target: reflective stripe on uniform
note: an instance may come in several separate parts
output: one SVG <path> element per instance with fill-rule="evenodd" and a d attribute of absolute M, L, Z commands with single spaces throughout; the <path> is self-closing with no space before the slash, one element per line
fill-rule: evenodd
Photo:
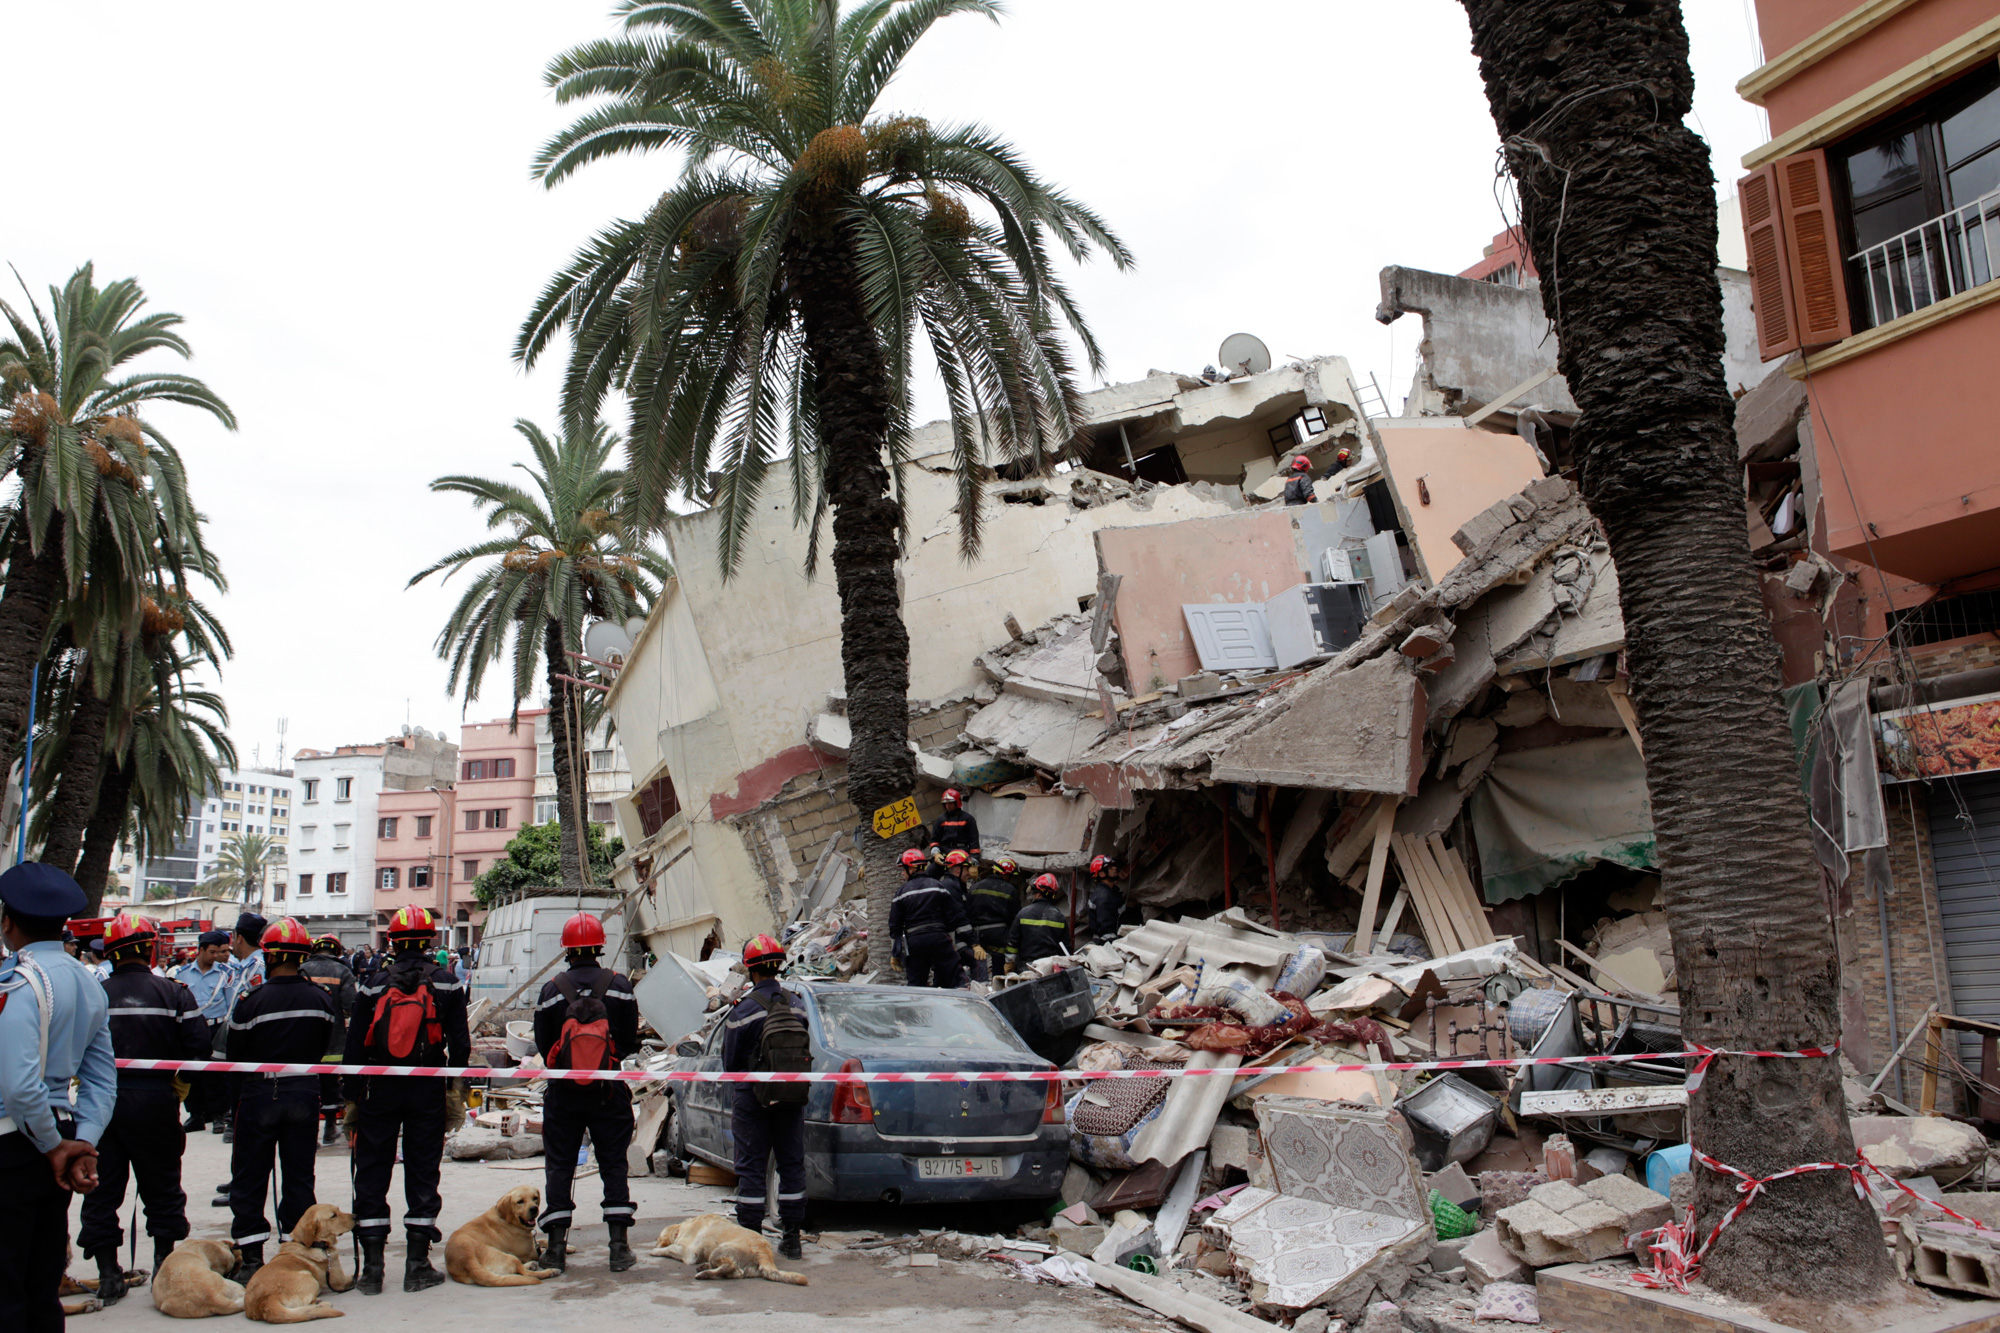
<path fill-rule="evenodd" d="M 114 1006 L 109 1009 L 109 1016 L 113 1018 L 124 1017 L 160 1017 L 179 1018 L 182 1011 L 161 1007 Z"/>
<path fill-rule="evenodd" d="M 415 1217 L 405 1216 L 404 1221 L 406 1226 L 428 1226 L 435 1225 L 436 1217 Z"/>
<path fill-rule="evenodd" d="M 239 1245 L 261 1243 L 269 1239 L 271 1232 L 267 1231 L 253 1235 L 239 1236 L 231 1236 L 232 1241 Z"/>
<path fill-rule="evenodd" d="M 1023 926 L 1031 926 L 1053 928 L 1066 928 L 1067 922 L 1063 920 L 1034 919 L 1023 917 L 1017 920 L 1016 924 Z"/>
<path fill-rule="evenodd" d="M 246 1030 L 261 1024 L 284 1019 L 303 1019 L 308 1018 L 319 1019 L 330 1023 L 334 1022 L 334 1015 L 326 1010 L 310 1009 L 274 1012 L 260 1015 L 246 1022 L 239 1022 L 232 1019 L 229 1024 L 230 1029 L 234 1031 Z"/>
<path fill-rule="evenodd" d="M 726 1020 L 725 1027 L 731 1029 L 741 1028 L 755 1022 L 762 1022 L 767 1016 L 766 1012 L 760 1008 L 754 1012 L 740 1018 Z"/>
<path fill-rule="evenodd" d="M 540 1224 L 545 1230 L 552 1224 L 569 1220 L 573 1214 L 572 1210 L 545 1211 L 540 1218 Z"/>

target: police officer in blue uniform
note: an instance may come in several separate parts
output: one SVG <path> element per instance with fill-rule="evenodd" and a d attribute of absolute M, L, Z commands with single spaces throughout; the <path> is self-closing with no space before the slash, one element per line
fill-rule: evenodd
<path fill-rule="evenodd" d="M 226 961 L 230 934 L 220 929 L 200 933 L 196 958 L 177 969 L 171 976 L 190 991 L 209 1035 L 209 1052 L 219 1059 L 226 1040 L 226 1025 L 233 996 L 231 972 Z M 227 1075 L 202 1070 L 185 1076 L 191 1088 L 187 1103 L 188 1120 L 185 1127 L 192 1133 L 208 1125 L 213 1133 L 221 1134 L 225 1127 L 227 1095 Z"/>
<path fill-rule="evenodd" d="M 87 968 L 65 952 L 62 942 L 66 920 L 86 910 L 87 897 L 69 874 L 40 863 L 23 863 L 0 875 L 0 936 L 12 955 L 0 966 L 0 1198 L 0 1328 L 12 1333 L 54 1333 L 65 1326 L 58 1293 L 66 1262 L 70 1193 L 88 1193 L 97 1186 L 96 1146 L 111 1118 L 116 1098 L 117 1076 L 104 987 Z M 70 1106 L 68 1087 L 73 1078 L 80 1084 L 75 1107 Z"/>

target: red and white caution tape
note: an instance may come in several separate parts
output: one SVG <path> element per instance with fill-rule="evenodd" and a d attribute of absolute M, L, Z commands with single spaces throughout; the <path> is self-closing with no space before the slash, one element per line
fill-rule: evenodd
<path fill-rule="evenodd" d="M 1678 1052 L 1493 1059 L 1264 1066 L 1098 1070 L 862 1071 L 785 1072 L 690 1070 L 577 1070 L 494 1068 L 483 1066 L 419 1066 L 126 1059 L 117 1060 L 118 1067 L 138 1071 L 174 1071 L 255 1074 L 275 1077 L 321 1075 L 526 1079 L 548 1078 L 576 1081 L 614 1081 L 632 1083 L 897 1083 L 1052 1082 L 1221 1076 L 1233 1078 L 1288 1073 L 1304 1074 L 1516 1068 L 1538 1065 L 1615 1064 L 1699 1057 L 1697 1076 L 1716 1055 L 1732 1055 L 1765 1058 L 1821 1058 L 1833 1054 L 1836 1047 L 1783 1051 L 1731 1051 L 1697 1047 Z"/>

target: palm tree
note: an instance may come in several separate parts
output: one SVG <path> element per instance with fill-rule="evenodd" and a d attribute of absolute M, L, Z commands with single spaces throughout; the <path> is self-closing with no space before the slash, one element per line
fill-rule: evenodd
<path fill-rule="evenodd" d="M 210 875 L 200 886 L 203 892 L 216 897 L 234 897 L 240 893 L 244 905 L 255 905 L 271 869 L 284 860 L 283 853 L 265 833 L 243 832 L 224 839 Z"/>
<path fill-rule="evenodd" d="M 996 0 L 866 0 L 842 16 L 838 0 L 624 0 L 622 37 L 575 47 L 547 70 L 559 101 L 599 103 L 541 149 L 534 171 L 550 187 L 598 158 L 662 148 L 684 153 L 677 179 L 645 216 L 604 230 L 550 281 L 520 333 L 516 355 L 531 366 L 560 330 L 572 336 L 563 403 L 572 419 L 591 418 L 613 389 L 630 397 L 629 483 L 634 521 L 658 522 L 670 494 L 707 500 L 722 511 L 720 563 L 728 575 L 773 464 L 783 464 L 797 519 L 811 525 L 810 562 L 816 563 L 821 519 L 832 508 L 832 564 L 842 612 L 842 656 L 853 741 L 846 774 L 851 798 L 864 814 L 911 793 L 915 772 L 907 744 L 908 641 L 896 579 L 903 514 L 890 469 L 904 461 L 919 344 L 939 368 L 952 424 L 962 553 L 976 555 L 985 468 L 1008 460 L 1038 466 L 1075 436 L 1071 335 L 1094 373 L 1103 369 L 1098 347 L 1049 260 L 1052 242 L 1078 261 L 1101 249 L 1122 269 L 1131 257 L 1095 214 L 1038 179 L 1010 146 L 989 131 L 879 113 L 876 102 L 915 44 L 944 16 L 999 13 Z M 895 847 L 863 834 L 875 925 L 885 928 Z"/>
<path fill-rule="evenodd" d="M 1545 310 L 1559 337 L 1559 365 L 1582 412 L 1573 434 L 1584 498 L 1607 532 L 1618 570 L 1633 701 L 1638 711 L 1687 1040 L 1713 1048 L 1783 1050 L 1833 1046 L 1840 1033 L 1838 959 L 1816 870 L 1768 622 L 1747 548 L 1717 278 L 1717 211 L 1708 148 L 1685 124 L 1693 92 L 1687 37 L 1677 3 L 1608 5 L 1591 0 L 1465 0 L 1490 106 L 1515 183 Z M 1721 1235 L 1702 1270 L 1709 1284 L 1750 1300 L 1785 1294 L 1822 1303 L 1867 1300 L 1892 1279 L 1875 1216 L 1841 1172 L 1819 1172 L 1775 1183 Z M 1691 1139 L 1706 1153 L 1758 1178 L 1809 1162 L 1856 1160 L 1835 1060 L 1720 1057 L 1690 1104 Z M 1739 1200 L 1730 1177 L 1698 1170 L 1694 1192 L 1703 1235 Z"/>
<path fill-rule="evenodd" d="M 52 619 L 65 598 L 85 617 L 77 640 L 90 643 L 106 625 L 115 637 L 136 618 L 163 531 L 174 549 L 200 549 L 199 518 L 189 503 L 181 460 L 168 439 L 138 412 L 148 403 L 171 402 L 203 409 L 232 431 L 237 423 L 230 409 L 200 379 L 167 371 L 130 372 L 130 363 L 154 351 L 192 355 L 177 329 L 182 317 L 168 312 L 141 313 L 147 299 L 135 279 L 122 279 L 98 289 L 92 265 L 84 264 L 61 289 L 51 288 L 47 313 L 30 297 L 26 316 L 0 301 L 13 336 L 0 340 L 0 384 L 4 384 L 8 411 L 0 420 L 0 472 L 16 475 L 20 488 L 6 516 L 7 577 L 0 599 L 0 762 L 14 753 L 23 736 L 33 666 L 44 652 Z"/>
<path fill-rule="evenodd" d="M 647 611 L 672 570 L 655 549 L 633 541 L 621 515 L 625 473 L 605 465 L 620 440 L 601 426 L 566 431 L 554 442 L 536 425 L 523 419 L 514 427 L 529 444 L 535 463 L 517 465 L 533 480 L 532 490 L 510 482 L 464 475 L 440 476 L 429 489 L 468 496 L 500 535 L 446 555 L 411 578 L 409 587 L 442 570 L 445 578 L 475 565 L 477 570 L 434 645 L 439 656 L 450 664 L 448 690 L 475 701 L 488 666 L 512 653 L 512 711 L 533 694 L 538 667 L 546 680 L 562 836 L 562 882 L 567 888 L 588 884 L 577 843 L 582 831 L 575 806 L 582 778 L 577 754 L 584 737 L 571 734 L 580 710 L 569 653 L 581 652 L 585 618 L 617 620 Z"/>

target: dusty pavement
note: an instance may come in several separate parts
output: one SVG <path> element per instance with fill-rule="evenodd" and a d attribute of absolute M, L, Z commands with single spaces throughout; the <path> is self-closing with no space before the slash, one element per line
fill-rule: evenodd
<path fill-rule="evenodd" d="M 569 1273 L 534 1288 L 479 1288 L 450 1283 L 416 1295 L 399 1290 L 404 1248 L 399 1226 L 388 1250 L 388 1283 L 380 1297 L 341 1292 L 324 1298 L 347 1314 L 383 1329 L 538 1331 L 554 1327 L 611 1329 L 626 1318 L 671 1327 L 700 1318 L 717 1331 L 800 1329 L 864 1317 L 877 1329 L 925 1329 L 948 1310 L 953 1330 L 1008 1329 L 1024 1333 L 1068 1333 L 1080 1319 L 1101 1327 L 1150 1331 L 1174 1327 L 1150 1313 L 1105 1293 L 1031 1285 L 994 1260 L 943 1260 L 937 1268 L 911 1268 L 895 1261 L 895 1251 L 847 1251 L 833 1232 L 911 1233 L 923 1226 L 983 1232 L 1019 1224 L 1018 1209 L 1003 1219 L 991 1208 L 900 1210 L 815 1205 L 808 1226 L 829 1232 L 825 1244 L 807 1244 L 805 1261 L 782 1266 L 806 1272 L 812 1285 L 801 1287 L 762 1281 L 698 1282 L 682 1264 L 647 1254 L 661 1226 L 704 1212 L 721 1210 L 729 1190 L 655 1177 L 633 1178 L 638 1217 L 631 1239 L 641 1258 L 635 1269 L 613 1276 L 605 1266 L 606 1231 L 597 1215 L 602 1189 L 594 1173 L 577 1183 L 578 1228 L 572 1232 Z M 542 1158 L 507 1166 L 445 1161 L 441 1226 L 447 1235 L 520 1183 L 542 1183 Z M 203 1132 L 190 1136 L 183 1172 L 193 1237 L 228 1238 L 229 1210 L 208 1205 L 216 1184 L 227 1178 L 228 1149 L 220 1137 Z M 78 1319 L 74 1327 L 94 1333 L 167 1323 L 141 1287 L 110 1308 Z M 349 1154 L 343 1145 L 319 1150 L 316 1176 L 318 1200 L 350 1207 Z M 76 1255 L 71 1274 L 94 1278 L 95 1268 Z M 400 1172 L 391 1193 L 392 1216 L 401 1217 Z M 149 1263 L 150 1242 L 141 1236 L 140 1265 Z M 129 1196 L 121 1213 L 129 1224 L 135 1203 Z M 442 1246 L 433 1251 L 436 1266 L 443 1270 Z M 852 1330 L 852 1323 L 833 1323 L 828 1328 Z M 352 1268 L 351 1244 L 343 1259 Z"/>

